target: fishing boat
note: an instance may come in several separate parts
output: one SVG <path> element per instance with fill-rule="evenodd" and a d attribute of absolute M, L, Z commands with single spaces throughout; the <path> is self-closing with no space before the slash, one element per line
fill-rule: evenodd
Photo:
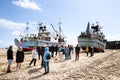
<path fill-rule="evenodd" d="M 87 48 L 85 47 L 89 47 L 89 49 L 92 45 L 94 47 L 94 51 L 99 52 L 101 51 L 104 52 L 104 50 L 106 47 L 106 41 L 105 36 L 101 30 L 102 27 L 98 24 L 98 23 L 97 21 L 95 26 L 93 23 L 90 27 L 90 22 L 88 22 L 87 26 L 86 31 L 82 32 L 81 33 L 78 37 L 78 43 L 80 47 L 84 50 Z"/>
<path fill-rule="evenodd" d="M 66 40 L 64 39 L 66 39 L 65 34 L 64 36 L 62 29 L 61 28 L 61 24 L 59 21 L 59 27 L 58 25 L 59 29 L 60 30 L 56 30 L 54 26 L 51 24 L 52 27 L 54 32 L 56 32 L 54 34 L 48 30 L 47 31 L 47 27 L 43 25 L 43 23 L 38 24 L 39 28 L 38 26 L 38 33 L 36 34 L 28 34 L 28 28 L 29 30 L 28 24 L 30 23 L 27 23 L 26 30 L 25 31 L 25 35 L 22 35 L 20 34 L 21 39 L 19 41 L 16 37 L 14 40 L 15 44 L 17 47 L 21 46 L 22 47 L 24 51 L 30 51 L 34 48 L 32 47 L 39 47 L 37 46 L 41 47 L 39 46 L 44 47 L 49 47 L 53 45 L 56 46 L 57 44 L 58 47 L 62 45 L 65 45 L 66 44 Z"/>

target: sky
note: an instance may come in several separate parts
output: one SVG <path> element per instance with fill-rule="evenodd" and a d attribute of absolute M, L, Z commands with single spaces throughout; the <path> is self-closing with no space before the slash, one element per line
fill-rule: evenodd
<path fill-rule="evenodd" d="M 0 0 L 0 48 L 4 48 L 10 46 L 8 45 L 13 45 L 15 48 L 14 39 L 16 38 L 20 39 L 19 33 L 24 33 L 27 21 L 28 23 L 29 21 L 29 31 L 31 30 L 32 33 L 36 33 L 37 31 L 37 24 L 42 22 L 44 25 L 48 26 L 48 29 L 52 29 L 51 28 L 50 24 L 52 23 L 57 30 L 58 26 L 58 22 L 60 21 L 61 23 L 61 27 L 65 36 L 66 36 L 67 44 L 70 44 L 75 45 L 79 42 L 77 42 L 77 38 L 80 34 L 82 32 L 86 30 L 87 24 L 89 20 L 90 24 L 95 23 L 96 23 L 97 20 L 102 27 L 102 30 L 105 36 L 105 37 L 108 41 L 119 40 L 120 40 L 120 25 L 119 27 L 120 19 L 120 0 Z"/>

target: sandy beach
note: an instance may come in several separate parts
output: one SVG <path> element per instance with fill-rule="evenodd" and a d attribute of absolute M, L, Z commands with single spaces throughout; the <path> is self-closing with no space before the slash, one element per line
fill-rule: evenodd
<path fill-rule="evenodd" d="M 95 53 L 93 57 L 89 57 L 85 55 L 87 54 L 83 52 L 80 54 L 80 58 L 79 61 L 75 61 L 75 54 L 72 54 L 72 59 L 70 60 L 64 60 L 64 57 L 62 61 L 57 60 L 53 59 L 50 60 L 50 73 L 45 75 L 43 75 L 44 71 L 44 68 L 41 69 L 40 67 L 41 63 L 41 60 L 37 60 L 37 65 L 35 66 L 28 66 L 31 59 L 31 53 L 25 53 L 25 59 L 23 63 L 22 62 L 22 67 L 19 71 L 15 71 L 16 63 L 15 61 L 16 49 L 14 51 L 14 61 L 11 67 L 12 71 L 11 73 L 6 73 L 7 63 L 6 53 L 6 49 L 0 49 L 0 80 L 120 80 L 120 60 L 119 58 L 120 54 L 120 50 L 105 50 L 105 52 L 103 53 Z"/>

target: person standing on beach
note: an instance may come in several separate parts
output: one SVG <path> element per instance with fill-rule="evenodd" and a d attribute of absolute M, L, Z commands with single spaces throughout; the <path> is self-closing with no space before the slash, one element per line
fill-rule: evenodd
<path fill-rule="evenodd" d="M 54 54 L 55 48 L 53 44 L 50 48 L 51 54 L 53 58 L 54 56 Z"/>
<path fill-rule="evenodd" d="M 43 58 L 44 62 L 45 73 L 44 74 L 50 73 L 49 72 L 49 59 L 51 59 L 47 57 L 49 56 L 50 57 L 51 56 L 49 50 L 49 48 L 47 47 L 45 47 L 45 50 Z"/>
<path fill-rule="evenodd" d="M 80 47 L 79 48 L 78 43 L 76 47 L 75 46 L 75 51 L 76 55 L 75 60 L 79 60 L 79 59 Z"/>
<path fill-rule="evenodd" d="M 57 54 L 58 50 L 58 46 L 56 45 L 54 48 L 55 55 L 54 59 L 57 60 L 58 59 Z"/>
<path fill-rule="evenodd" d="M 17 63 L 16 67 L 16 71 L 20 69 L 21 69 L 21 64 L 24 60 L 24 53 L 22 47 L 18 47 L 18 49 L 16 55 L 16 63 Z"/>
<path fill-rule="evenodd" d="M 38 57 L 39 61 L 40 59 L 40 48 L 42 47 L 37 47 Z"/>
<path fill-rule="evenodd" d="M 59 54 L 60 62 L 62 60 L 64 52 L 64 48 L 62 44 L 61 47 L 59 49 Z"/>
<path fill-rule="evenodd" d="M 55 54 L 57 57 L 58 48 L 57 44 L 55 47 L 55 50 L 56 54 Z"/>
<path fill-rule="evenodd" d="M 90 55 L 91 53 L 90 57 L 94 56 L 94 47 L 92 46 L 90 46 Z"/>
<path fill-rule="evenodd" d="M 40 47 L 40 54 L 42 59 L 40 60 L 42 60 L 41 63 L 41 68 L 45 67 L 44 66 L 44 62 L 43 58 L 44 54 L 44 48 L 46 47 Z"/>
<path fill-rule="evenodd" d="M 65 60 L 69 60 L 70 59 L 69 54 L 69 49 L 66 45 L 64 50 L 65 54 Z"/>
<path fill-rule="evenodd" d="M 88 57 L 88 55 L 89 49 L 87 45 L 85 52 L 86 51 Z"/>
<path fill-rule="evenodd" d="M 74 50 L 73 49 L 73 45 L 69 46 L 71 47 L 71 54 L 75 53 L 73 52 Z"/>
<path fill-rule="evenodd" d="M 38 55 L 37 48 L 35 46 L 34 49 L 32 51 L 32 59 L 30 63 L 29 64 L 30 67 L 33 62 L 34 62 L 34 67 L 36 65 L 37 55 Z"/>
<path fill-rule="evenodd" d="M 7 51 L 7 58 L 8 62 L 7 73 L 11 72 L 11 67 L 13 60 L 13 52 L 12 47 L 13 49 L 12 45 L 10 45 Z"/>
<path fill-rule="evenodd" d="M 72 46 L 68 45 L 69 53 L 69 59 L 71 59 L 71 47 Z"/>

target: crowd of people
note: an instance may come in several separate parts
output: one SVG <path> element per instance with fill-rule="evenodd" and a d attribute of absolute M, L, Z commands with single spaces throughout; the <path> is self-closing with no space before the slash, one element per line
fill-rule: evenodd
<path fill-rule="evenodd" d="M 52 45 L 51 47 L 34 47 L 32 51 L 32 57 L 30 63 L 27 65 L 31 66 L 33 64 L 35 66 L 36 66 L 36 62 L 38 58 L 40 60 L 41 58 L 41 68 L 44 68 L 45 69 L 45 73 L 44 74 L 50 73 L 49 72 L 49 60 L 52 58 L 56 60 L 59 60 L 60 61 L 64 59 L 65 60 L 69 60 L 73 57 L 70 56 L 74 53 L 75 53 L 75 61 L 78 60 L 79 60 L 79 55 L 81 51 L 81 49 L 79 45 L 77 43 L 76 47 L 71 46 L 73 45 L 63 46 L 63 45 L 59 47 L 56 45 L 57 46 Z M 15 69 L 16 71 L 20 70 L 21 66 L 21 65 L 24 61 L 24 52 L 22 48 L 23 47 L 18 47 L 18 49 L 16 53 L 16 69 Z M 8 62 L 7 73 L 11 72 L 11 67 L 13 60 L 13 52 L 12 48 L 14 48 L 10 45 L 7 51 L 7 58 Z M 94 54 L 94 47 L 92 46 L 89 47 L 91 48 L 86 47 L 86 51 L 85 49 L 87 56 L 88 56 L 89 51 L 90 53 L 91 58 Z"/>

